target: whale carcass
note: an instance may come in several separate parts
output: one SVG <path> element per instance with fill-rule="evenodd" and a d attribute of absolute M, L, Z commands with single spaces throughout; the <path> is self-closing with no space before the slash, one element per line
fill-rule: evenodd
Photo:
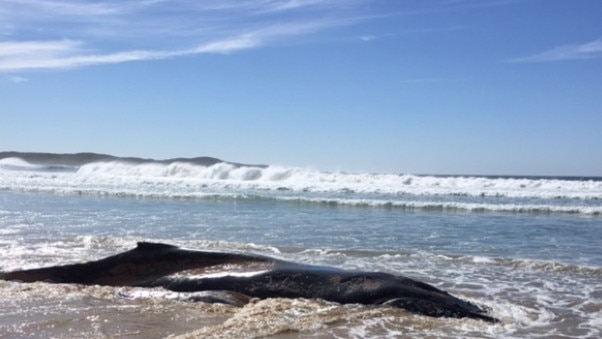
<path fill-rule="evenodd" d="M 244 304 L 252 298 L 317 298 L 344 304 L 384 305 L 401 308 L 414 313 L 435 317 L 471 318 L 492 322 L 498 321 L 476 305 L 453 296 L 428 284 L 405 277 L 379 272 L 349 271 L 329 267 L 305 265 L 263 256 L 237 253 L 191 250 L 160 243 L 139 242 L 137 248 L 99 260 L 90 262 L 0 273 L 0 279 L 27 282 L 71 283 L 89 285 L 152 287 L 162 287 L 168 290 L 180 292 L 212 292 L 197 300 L 212 302 L 223 302 L 238 305 Z"/>

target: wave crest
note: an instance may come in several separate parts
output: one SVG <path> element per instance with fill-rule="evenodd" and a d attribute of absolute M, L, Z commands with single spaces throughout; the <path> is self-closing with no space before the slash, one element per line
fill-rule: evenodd
<path fill-rule="evenodd" d="M 19 158 L 4 158 L 0 162 L 0 186 L 0 190 L 8 190 L 93 195 L 142 197 L 176 199 L 262 199 L 333 206 L 346 206 L 438 211 L 501 212 L 536 214 L 561 213 L 595 215 L 602 215 L 602 180 L 587 179 L 583 180 L 554 178 L 513 178 L 426 176 L 403 174 L 389 174 L 324 172 L 293 167 L 271 166 L 248 166 L 222 162 L 207 166 L 184 161 L 134 163 L 122 161 L 108 161 L 87 163 L 73 170 L 58 170 L 52 165 L 32 165 Z"/>
<path fill-rule="evenodd" d="M 116 161 L 91 163 L 81 166 L 77 172 L 79 176 L 128 177 L 142 179 L 172 178 L 187 179 L 193 181 L 229 181 L 254 182 L 256 187 L 271 189 L 276 185 L 281 188 L 319 192 L 352 192 L 365 193 L 462 196 L 561 199 L 602 199 L 602 180 L 572 180 L 549 178 L 498 178 L 471 176 L 425 176 L 405 174 L 389 174 L 324 172 L 298 168 L 271 166 L 264 167 L 242 166 L 222 162 L 209 166 L 204 166 L 183 162 L 134 164 Z"/>

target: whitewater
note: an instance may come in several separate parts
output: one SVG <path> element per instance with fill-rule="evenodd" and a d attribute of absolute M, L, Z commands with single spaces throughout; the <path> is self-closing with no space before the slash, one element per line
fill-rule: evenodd
<path fill-rule="evenodd" d="M 312 203 L 416 209 L 433 209 L 479 211 L 497 211 L 521 213 L 549 213 L 553 212 L 598 215 L 602 212 L 602 178 L 495 177 L 471 176 L 432 176 L 424 175 L 324 172 L 306 169 L 277 166 L 253 167 L 235 165 L 223 162 L 210 166 L 201 166 L 184 162 L 160 163 L 130 163 L 118 161 L 88 163 L 78 167 L 54 165 L 48 166 L 32 164 L 18 158 L 0 159 L 0 189 L 67 194 L 78 194 L 190 199 L 217 198 L 248 199 L 271 199 Z"/>
<path fill-rule="evenodd" d="M 597 338 L 602 336 L 602 177 L 459 176 L 328 172 L 305 168 L 230 163 L 211 158 L 157 160 L 93 155 L 11 154 L 0 158 L 0 271 L 5 271 L 95 260 L 134 248 L 138 241 L 162 242 L 195 249 L 221 250 L 266 255 L 295 262 L 336 267 L 348 270 L 380 271 L 419 279 L 483 307 L 502 322 L 494 325 L 467 319 L 428 318 L 396 309 L 355 305 L 340 305 L 320 300 L 274 299 L 255 301 L 241 308 L 224 305 L 189 302 L 186 294 L 156 289 L 9 282 L 0 281 L 0 337 L 102 338 L 107 337 L 150 338 L 230 338 L 234 337 L 303 338 L 462 337 L 485 338 Z"/>

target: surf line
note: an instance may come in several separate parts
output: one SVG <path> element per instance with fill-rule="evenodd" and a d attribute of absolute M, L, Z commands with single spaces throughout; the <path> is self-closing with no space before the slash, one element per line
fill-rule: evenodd
<path fill-rule="evenodd" d="M 383 305 L 404 309 L 410 312 L 435 317 L 470 318 L 495 323 L 500 320 L 486 314 L 485 310 L 474 304 L 456 297 L 431 285 L 402 276 L 379 272 L 349 271 L 335 268 L 300 264 L 260 255 L 183 249 L 179 247 L 161 243 L 139 242 L 134 249 L 98 260 L 82 263 L 0 273 L 0 279 L 24 282 L 69 283 L 91 285 L 146 287 L 160 287 L 177 292 L 206 292 L 193 300 L 215 303 L 224 303 L 241 306 L 249 302 L 251 298 L 315 298 L 345 304 Z M 240 267 L 252 270 L 252 274 L 228 273 L 228 267 Z M 226 271 L 216 275 L 217 268 Z"/>

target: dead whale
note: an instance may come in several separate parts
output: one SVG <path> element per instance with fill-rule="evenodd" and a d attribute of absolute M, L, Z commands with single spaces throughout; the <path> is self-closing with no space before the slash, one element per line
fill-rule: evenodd
<path fill-rule="evenodd" d="M 25 282 L 71 283 L 91 285 L 159 287 L 178 292 L 212 292 L 194 300 L 209 302 L 223 302 L 231 304 L 244 304 L 252 298 L 317 298 L 344 304 L 386 305 L 401 308 L 411 312 L 434 317 L 472 318 L 494 323 L 498 321 L 476 305 L 453 296 L 428 284 L 408 278 L 380 272 L 356 272 L 321 266 L 304 265 L 263 256 L 236 253 L 189 250 L 166 244 L 141 242 L 135 249 L 92 262 L 0 273 L 0 279 Z"/>

